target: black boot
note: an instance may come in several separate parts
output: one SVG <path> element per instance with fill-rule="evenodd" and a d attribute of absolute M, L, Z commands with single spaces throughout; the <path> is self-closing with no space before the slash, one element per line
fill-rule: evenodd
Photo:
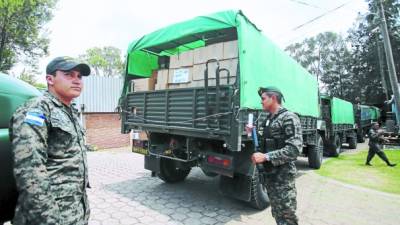
<path fill-rule="evenodd" d="M 371 166 L 373 165 L 369 163 L 371 162 L 366 162 L 365 165 L 367 166 Z"/>
<path fill-rule="evenodd" d="M 379 152 L 378 151 L 378 156 L 380 156 L 380 158 L 384 161 L 385 161 L 388 166 L 393 167 L 397 165 L 395 164 L 391 164 L 388 159 L 386 155 L 383 151 Z"/>

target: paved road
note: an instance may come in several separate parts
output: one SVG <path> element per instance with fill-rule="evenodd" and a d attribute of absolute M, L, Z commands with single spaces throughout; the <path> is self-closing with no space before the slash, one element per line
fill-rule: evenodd
<path fill-rule="evenodd" d="M 166 184 L 156 177 L 151 177 L 149 171 L 143 169 L 143 156 L 124 150 L 105 151 L 93 152 L 88 153 L 91 187 L 89 194 L 92 211 L 90 225 L 145 224 L 188 224 L 192 225 L 201 224 L 275 224 L 269 209 L 258 211 L 250 208 L 242 202 L 225 197 L 218 193 L 218 178 L 211 178 L 206 176 L 198 169 L 192 170 L 186 181 L 178 184 Z M 400 225 L 399 213 L 400 207 L 400 195 L 393 195 L 348 185 L 325 178 L 319 176 L 307 168 L 307 162 L 305 158 L 298 161 L 299 175 L 296 181 L 298 192 L 298 214 L 301 225 Z"/>

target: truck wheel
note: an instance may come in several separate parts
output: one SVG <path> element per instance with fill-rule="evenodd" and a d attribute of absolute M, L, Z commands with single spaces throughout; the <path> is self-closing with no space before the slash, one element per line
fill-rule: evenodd
<path fill-rule="evenodd" d="M 348 142 L 350 150 L 351 149 L 356 149 L 357 147 L 357 139 L 354 135 L 353 137 L 348 138 Z"/>
<path fill-rule="evenodd" d="M 334 157 L 338 157 L 341 151 L 341 145 L 342 145 L 341 141 L 340 136 L 336 134 L 334 138 L 333 143 L 331 143 L 330 150 L 330 154 L 331 152 L 330 156 Z"/>
<path fill-rule="evenodd" d="M 253 177 L 252 176 L 251 187 L 251 201 L 249 202 L 250 206 L 256 209 L 262 210 L 266 208 L 270 205 L 270 201 L 268 196 L 267 191 L 264 185 L 260 183 L 258 170 L 256 169 L 255 168 L 255 173 Z"/>
<path fill-rule="evenodd" d="M 317 136 L 317 141 L 316 145 L 312 145 L 308 146 L 308 157 L 309 167 L 311 168 L 318 169 L 321 167 L 323 156 L 323 141 L 320 135 Z"/>
<path fill-rule="evenodd" d="M 357 132 L 357 142 L 360 143 L 364 143 L 365 141 L 365 136 L 363 131 L 359 132 Z"/>
<path fill-rule="evenodd" d="M 159 178 L 165 182 L 170 183 L 174 183 L 182 181 L 187 177 L 190 172 L 190 168 L 185 170 L 183 169 L 177 168 L 175 161 L 171 160 L 172 159 L 161 158 L 160 161 L 160 172 L 157 174 Z"/>

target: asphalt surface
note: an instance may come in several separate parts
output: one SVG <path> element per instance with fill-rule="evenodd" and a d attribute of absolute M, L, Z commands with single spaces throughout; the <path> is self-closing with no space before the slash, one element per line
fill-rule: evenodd
<path fill-rule="evenodd" d="M 156 177 L 151 177 L 151 173 L 143 168 L 143 156 L 130 152 L 127 148 L 88 153 L 90 180 L 92 188 L 88 191 L 92 211 L 90 225 L 137 224 L 188 224 L 192 225 L 199 224 L 275 224 L 270 212 L 270 208 L 260 211 L 250 208 L 244 203 L 221 195 L 218 191 L 218 178 L 206 177 L 199 168 L 194 168 L 184 182 L 175 184 L 167 184 Z M 318 175 L 308 168 L 306 158 L 300 158 L 296 163 L 299 173 L 296 183 L 298 191 L 298 215 L 301 225 L 400 225 L 399 213 L 400 207 L 400 195 L 389 194 L 346 184 L 322 177 Z M 354 150 L 345 153 L 350 155 Z M 365 148 L 365 144 L 358 147 Z"/>
<path fill-rule="evenodd" d="M 190 225 L 203 224 L 275 224 L 269 208 L 261 211 L 250 208 L 245 203 L 221 195 L 218 191 L 218 178 L 206 177 L 199 168 L 194 168 L 184 182 L 175 184 L 167 184 L 156 177 L 151 177 L 151 173 L 144 169 L 143 156 L 130 152 L 128 148 L 88 152 L 89 166 L 89 176 L 92 188 L 88 189 L 91 211 L 90 225 L 100 225 L 149 224 L 153 225 L 186 224 Z M 300 158 L 296 163 L 299 172 L 296 180 L 299 224 L 304 225 L 400 225 L 400 195 L 390 194 L 350 185 L 319 176 L 313 170 L 309 169 L 306 158 Z M 347 150 L 346 154 L 351 154 L 358 150 Z M 366 149 L 366 145 L 362 144 L 358 149 Z"/>

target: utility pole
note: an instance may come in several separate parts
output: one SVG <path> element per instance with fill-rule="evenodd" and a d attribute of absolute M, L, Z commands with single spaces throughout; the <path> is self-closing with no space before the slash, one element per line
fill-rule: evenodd
<path fill-rule="evenodd" d="M 398 84 L 398 80 L 396 74 L 393 56 L 387 27 L 382 0 L 379 0 L 379 4 L 378 8 L 381 21 L 380 26 L 383 39 L 384 46 L 386 57 L 389 74 L 389 76 L 390 82 L 394 97 L 395 105 L 398 113 L 399 111 L 400 113 L 400 96 Z M 398 122 L 400 118 L 396 118 Z"/>
<path fill-rule="evenodd" d="M 380 72 L 382 83 L 386 98 L 386 100 L 388 100 L 390 99 L 389 94 L 389 90 L 387 86 L 387 83 L 385 77 L 384 68 L 384 64 L 383 60 L 384 58 L 383 53 L 381 47 L 381 43 L 378 36 L 377 41 L 377 46 L 378 54 L 379 64 Z"/>

